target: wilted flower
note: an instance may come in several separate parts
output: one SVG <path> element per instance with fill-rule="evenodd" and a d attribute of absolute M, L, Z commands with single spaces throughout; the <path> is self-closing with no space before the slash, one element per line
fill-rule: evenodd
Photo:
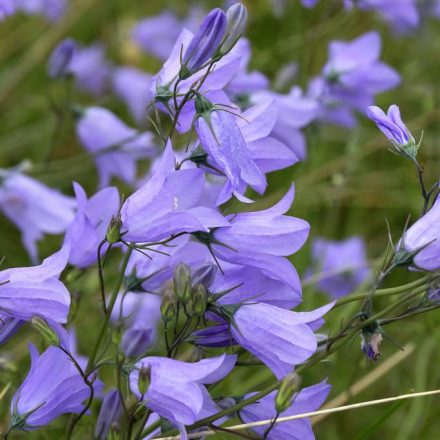
<path fill-rule="evenodd" d="M 192 39 L 188 47 L 183 54 L 182 59 L 182 65 L 179 74 L 179 78 L 186 79 L 193 74 L 202 68 L 204 64 L 212 57 L 219 47 L 220 43 L 224 36 L 226 30 L 227 22 L 225 13 L 221 9 L 217 8 L 211 11 L 204 19 L 199 29 Z"/>
<path fill-rule="evenodd" d="M 88 107 L 81 115 L 76 128 L 77 134 L 82 144 L 94 157 L 99 173 L 101 187 L 106 186 L 114 175 L 127 183 L 134 184 L 136 177 L 136 164 L 138 159 L 151 156 L 154 150 L 152 133 L 146 132 L 141 133 L 134 129 L 129 127 L 115 115 L 107 109 L 99 107 Z"/>
<path fill-rule="evenodd" d="M 10 429 L 29 430 L 37 429 L 46 425 L 62 414 L 71 413 L 80 413 L 84 407 L 84 401 L 90 396 L 90 389 L 85 383 L 79 372 L 69 358 L 61 349 L 51 346 L 41 356 L 32 344 L 30 348 L 31 358 L 31 368 L 27 377 L 15 394 L 11 403 L 11 418 Z"/>
<path fill-rule="evenodd" d="M 355 237 L 340 241 L 331 241 L 320 238 L 315 240 L 313 244 L 313 258 L 317 265 L 319 279 L 317 287 L 334 298 L 337 298 L 351 293 L 363 283 L 367 280 L 370 272 L 366 258 L 365 244 L 360 237 Z"/>
<path fill-rule="evenodd" d="M 141 368 L 151 368 L 151 382 L 146 393 L 143 398 L 147 407 L 174 423 L 182 430 L 184 425 L 192 424 L 198 419 L 205 405 L 204 400 L 210 397 L 203 385 L 215 383 L 224 378 L 234 367 L 236 360 L 236 355 L 224 355 L 192 363 L 188 363 L 168 358 L 154 357 L 147 357 L 139 361 L 130 376 L 130 387 L 139 399 L 142 395 L 138 387 L 138 379 Z"/>
<path fill-rule="evenodd" d="M 440 269 L 440 195 L 437 199 L 431 209 L 412 225 L 404 234 L 397 247 L 395 261 L 397 263 L 408 265 L 417 269 L 429 271 L 434 271 Z"/>
<path fill-rule="evenodd" d="M 375 361 L 379 359 L 381 355 L 380 346 L 383 339 L 382 332 L 380 328 L 378 323 L 375 321 L 370 324 L 362 328 L 361 333 L 361 349 L 367 358 Z M 366 315 L 364 318 L 367 319 Z"/>
<path fill-rule="evenodd" d="M 23 243 L 33 262 L 38 260 L 38 255 L 36 243 L 45 233 L 54 234 L 62 234 L 74 218 L 74 209 L 76 204 L 74 200 L 47 186 L 30 177 L 23 175 L 18 170 L 0 170 L 0 209 L 17 227 L 21 231 Z"/>
<path fill-rule="evenodd" d="M 34 316 L 46 318 L 61 323 L 66 323 L 70 304 L 70 295 L 63 283 L 59 279 L 60 274 L 66 266 L 69 253 L 69 246 L 65 244 L 60 251 L 45 259 L 41 265 L 33 267 L 8 269 L 0 272 L 0 311 L 8 316 L 24 320 L 29 320 Z"/>
<path fill-rule="evenodd" d="M 83 268 L 87 267 L 94 263 L 97 259 L 97 249 L 101 241 L 105 238 L 107 229 L 113 216 L 116 215 L 119 205 L 119 195 L 117 189 L 113 187 L 105 188 L 97 193 L 88 200 L 83 188 L 75 181 L 73 185 L 77 201 L 77 209 L 76 216 L 66 232 L 65 240 L 70 242 L 70 249 L 69 262 L 76 267 Z M 102 250 L 103 255 L 107 248 L 106 244 Z"/>
<path fill-rule="evenodd" d="M 404 123 L 401 118 L 399 107 L 396 105 L 390 105 L 387 115 L 377 106 L 370 106 L 367 111 L 367 115 L 376 123 L 378 127 L 393 144 L 399 153 L 410 158 L 415 159 L 419 145 L 416 145 L 415 140 Z"/>
<path fill-rule="evenodd" d="M 330 390 L 330 386 L 324 381 L 319 384 L 304 388 L 295 395 L 291 406 L 280 414 L 281 417 L 291 416 L 316 411 L 324 402 Z M 315 439 L 309 419 L 304 418 L 281 423 L 275 424 L 267 436 L 268 440 L 313 440 Z M 275 399 L 277 392 L 275 391 L 261 398 L 256 402 L 247 406 L 240 411 L 240 417 L 244 424 L 263 420 L 273 419 L 276 415 L 275 404 Z M 250 428 L 260 435 L 263 435 L 268 426 Z M 252 397 L 255 393 L 244 396 L 245 398 Z"/>
<path fill-rule="evenodd" d="M 113 389 L 108 392 L 104 398 L 99 414 L 95 429 L 95 438 L 98 440 L 106 440 L 109 433 L 112 428 L 118 426 L 120 417 L 121 417 L 123 408 L 120 398 L 120 394 L 117 389 Z"/>
<path fill-rule="evenodd" d="M 69 72 L 68 68 L 71 61 L 74 55 L 76 47 L 76 44 L 74 40 L 70 38 L 66 38 L 68 39 L 63 40 L 56 46 L 51 55 L 49 59 L 47 69 L 49 77 L 54 78 L 58 78 L 66 76 Z"/>

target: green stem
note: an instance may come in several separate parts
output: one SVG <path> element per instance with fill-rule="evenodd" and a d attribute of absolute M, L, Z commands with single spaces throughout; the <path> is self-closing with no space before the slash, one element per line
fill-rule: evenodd
<path fill-rule="evenodd" d="M 107 313 L 105 317 L 97 340 L 95 344 L 93 352 L 90 358 L 87 366 L 86 371 L 91 371 L 94 367 L 95 361 L 100 347 L 103 339 L 106 333 L 110 320 L 111 314 L 113 310 L 115 303 L 123 282 L 127 266 L 132 252 L 134 248 L 134 244 L 130 244 L 122 262 L 120 271 L 119 276 L 107 307 Z"/>

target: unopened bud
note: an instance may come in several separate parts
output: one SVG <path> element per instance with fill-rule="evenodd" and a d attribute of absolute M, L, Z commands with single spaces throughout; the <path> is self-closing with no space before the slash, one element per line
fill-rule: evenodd
<path fill-rule="evenodd" d="M 112 217 L 106 234 L 106 239 L 109 244 L 113 244 L 118 243 L 121 237 L 120 231 L 122 226 L 122 221 L 120 216 L 119 213 L 116 217 Z"/>
<path fill-rule="evenodd" d="M 67 38 L 62 41 L 56 46 L 51 55 L 49 59 L 47 68 L 48 76 L 52 78 L 60 78 L 66 76 L 69 72 L 69 65 L 74 55 L 76 48 L 76 44 L 74 40 L 70 38 Z"/>
<path fill-rule="evenodd" d="M 138 328 L 132 328 L 127 330 L 124 334 L 122 338 L 121 347 L 124 353 L 128 357 L 135 357 L 143 355 L 152 345 L 154 341 L 154 336 L 152 328 L 147 328 L 140 327 Z"/>
<path fill-rule="evenodd" d="M 162 318 L 167 322 L 171 320 L 176 316 L 178 299 L 175 294 L 173 290 L 168 290 L 163 294 L 160 308 L 161 312 Z"/>
<path fill-rule="evenodd" d="M 226 36 L 221 46 L 220 51 L 221 54 L 226 54 L 232 49 L 243 34 L 245 30 L 247 21 L 247 10 L 245 6 L 240 3 L 236 3 L 228 9 L 226 13 L 227 19 L 227 25 Z"/>
<path fill-rule="evenodd" d="M 217 50 L 225 34 L 227 22 L 225 13 L 220 8 L 214 9 L 206 16 L 197 32 L 192 39 L 188 47 L 183 56 L 181 68 L 179 72 L 179 79 L 183 80 L 188 78 L 194 73 L 201 69 Z"/>
<path fill-rule="evenodd" d="M 300 377 L 295 373 L 293 372 L 286 375 L 282 380 L 277 393 L 275 400 L 275 408 L 278 413 L 282 413 L 291 406 L 294 395 L 297 391 L 299 387 L 301 382 Z"/>
<path fill-rule="evenodd" d="M 138 381 L 138 388 L 141 395 L 145 395 L 149 388 L 151 381 L 151 368 L 150 366 L 146 367 L 142 366 L 139 372 Z"/>
<path fill-rule="evenodd" d="M 192 285 L 194 286 L 198 284 L 202 284 L 206 288 L 210 287 L 214 280 L 217 274 L 218 267 L 214 264 L 210 263 L 206 263 L 197 268 L 194 272 L 191 279 L 192 281 Z"/>
<path fill-rule="evenodd" d="M 51 328 L 45 320 L 39 317 L 32 317 L 31 322 L 32 326 L 38 331 L 48 345 L 58 346 L 60 341 L 58 336 L 55 331 Z"/>
<path fill-rule="evenodd" d="M 191 271 L 188 265 L 184 263 L 180 263 L 175 269 L 174 274 L 174 288 L 176 293 L 178 297 L 184 305 L 188 303 L 191 298 Z"/>
<path fill-rule="evenodd" d="M 204 314 L 206 310 L 207 306 L 207 295 L 205 287 L 201 284 L 197 284 L 194 288 L 193 293 L 192 303 L 193 307 L 193 312 L 196 317 L 202 317 Z"/>
<path fill-rule="evenodd" d="M 108 438 L 109 433 L 111 429 L 118 429 L 123 408 L 122 405 L 119 392 L 117 389 L 112 389 L 114 390 L 109 391 L 104 398 L 100 411 L 96 425 L 95 432 L 95 438 L 98 440 L 104 440 Z"/>

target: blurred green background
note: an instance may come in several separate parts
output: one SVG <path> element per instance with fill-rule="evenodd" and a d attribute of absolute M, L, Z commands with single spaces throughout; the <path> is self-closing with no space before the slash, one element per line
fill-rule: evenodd
<path fill-rule="evenodd" d="M 46 61 L 51 50 L 64 36 L 71 36 L 84 45 L 99 40 L 105 45 L 108 58 L 115 64 L 132 64 L 154 74 L 162 63 L 143 53 L 128 40 L 130 29 L 137 20 L 170 8 L 183 16 L 192 3 L 208 8 L 221 4 L 214 1 L 154 0 L 77 0 L 67 17 L 52 26 L 40 17 L 15 16 L 0 24 L 0 168 L 12 167 L 25 159 L 33 161 L 30 174 L 67 194 L 72 194 L 71 181 L 78 180 L 91 194 L 97 186 L 93 163 L 85 156 L 75 136 L 73 121 L 67 124 L 51 155 L 51 162 L 47 165 L 43 163 L 51 142 L 56 121 L 48 99 L 62 93 L 46 77 Z M 388 143 L 368 119 L 360 115 L 358 128 L 350 130 L 314 124 L 306 129 L 309 156 L 307 161 L 270 176 L 269 190 L 252 208 L 259 209 L 270 205 L 284 194 L 291 182 L 295 182 L 297 196 L 291 213 L 310 222 L 312 227 L 309 243 L 291 259 L 302 274 L 310 265 L 310 244 L 315 236 L 340 239 L 359 234 L 366 239 L 370 260 L 380 259 L 386 247 L 387 233 L 385 218 L 389 221 L 395 239 L 399 238 L 408 214 L 417 215 L 422 204 L 415 172 L 409 162 L 387 151 Z M 397 103 L 409 128 L 417 139 L 424 132 L 420 161 L 425 164 L 425 174 L 429 187 L 439 177 L 440 163 L 440 75 L 440 21 L 428 20 L 413 34 L 396 37 L 376 14 L 343 10 L 339 1 L 325 0 L 312 10 L 303 9 L 297 1 L 290 0 L 285 15 L 275 17 L 269 0 L 245 0 L 250 16 L 247 35 L 254 49 L 250 69 L 259 69 L 273 80 L 282 66 L 291 62 L 298 63 L 297 85 L 305 87 L 310 79 L 319 73 L 327 58 L 328 42 L 335 39 L 350 40 L 370 30 L 379 30 L 383 39 L 382 59 L 402 75 L 402 83 L 399 88 L 378 97 L 378 105 L 385 107 Z M 386 370 L 380 378 L 373 378 L 364 390 L 348 397 L 348 403 L 397 395 L 415 390 L 419 391 L 440 388 L 440 325 L 440 311 L 431 313 L 387 326 L 387 331 L 401 346 L 411 342 L 415 348 L 404 359 Z M 432 397 L 331 415 L 315 424 L 316 437 L 321 440 L 382 438 L 435 440 L 440 432 L 439 399 Z M 331 399 L 346 391 L 399 350 L 385 340 L 382 359 L 376 364 L 366 361 L 359 350 L 360 338 L 303 376 L 303 384 L 310 385 L 327 376 L 332 386 Z M 89 335 L 99 324 L 96 277 L 93 273 L 79 286 L 71 286 L 83 296 L 77 324 L 80 350 L 87 354 L 90 347 Z M 0 215 L 0 254 L 5 257 L 4 267 L 30 264 L 16 228 Z M 244 367 L 227 381 L 226 386 L 213 392 L 238 394 L 260 388 L 273 379 L 264 368 Z M 28 361 L 26 338 L 14 339 L 1 349 L 0 357 L 12 360 L 20 368 L 18 373 L 0 371 L 0 382 L 19 384 Z M 76 91 L 73 100 L 84 105 L 95 104 L 106 106 L 134 125 L 124 105 L 110 95 L 95 99 Z M 336 309 L 329 315 L 327 328 L 336 332 L 343 318 L 345 322 L 358 311 L 357 304 Z M 327 299 L 310 285 L 304 288 L 304 309 L 323 304 Z M 62 434 L 63 422 L 59 420 L 52 429 L 22 435 L 23 438 L 50 439 Z M 397 286 L 419 277 L 400 269 L 387 281 L 385 286 Z M 60 237 L 47 237 L 40 244 L 40 255 L 45 256 L 59 247 Z M 11 394 L 10 390 L 0 403 L 3 422 Z M 378 310 L 392 300 L 380 300 L 374 306 Z M 30 331 L 28 339 L 38 341 Z"/>

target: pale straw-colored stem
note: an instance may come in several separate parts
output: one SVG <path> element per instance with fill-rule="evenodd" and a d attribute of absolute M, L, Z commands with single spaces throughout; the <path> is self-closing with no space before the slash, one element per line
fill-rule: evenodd
<path fill-rule="evenodd" d="M 403 400 L 405 400 L 422 397 L 426 397 L 440 394 L 440 389 L 435 390 L 415 393 L 404 394 L 397 396 L 375 400 L 362 402 L 338 407 L 325 409 L 291 416 L 281 417 L 276 421 L 276 424 L 300 419 L 319 416 L 326 414 L 330 414 L 366 407 L 378 405 Z M 228 426 L 228 430 L 236 431 L 256 427 L 266 426 L 272 423 L 272 419 L 265 420 L 243 424 Z M 188 439 L 193 439 L 205 436 L 212 436 L 217 434 L 215 431 L 209 430 L 188 434 Z M 178 436 L 164 437 L 155 438 L 157 440 L 178 440 L 182 437 Z"/>

